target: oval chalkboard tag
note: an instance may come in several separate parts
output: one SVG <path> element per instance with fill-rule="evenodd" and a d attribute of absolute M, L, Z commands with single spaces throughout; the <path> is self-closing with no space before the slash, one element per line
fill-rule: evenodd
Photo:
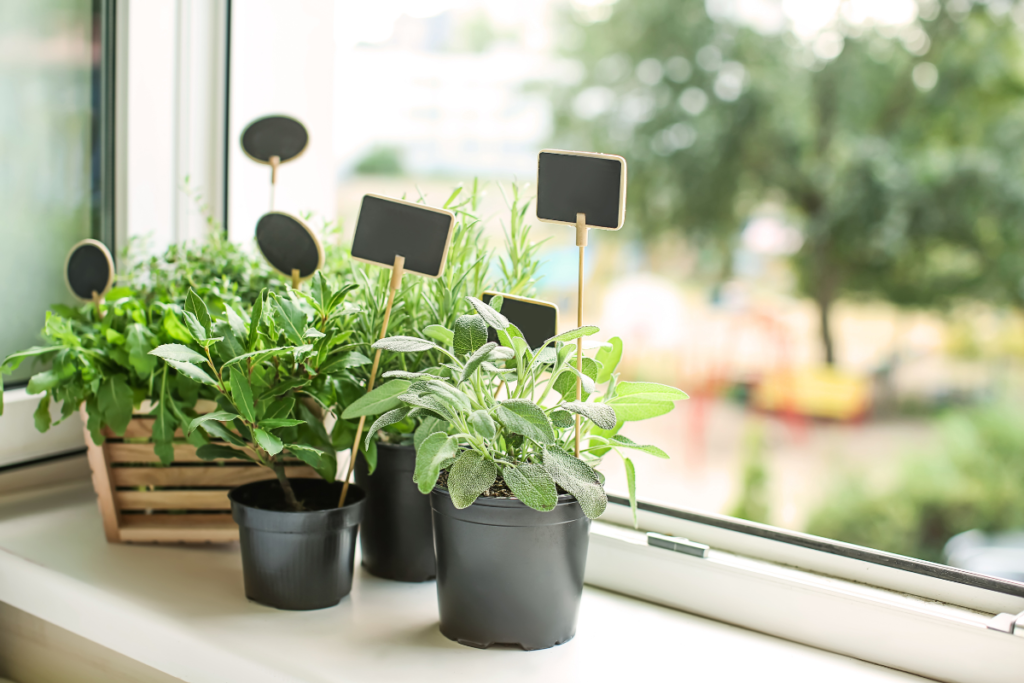
<path fill-rule="evenodd" d="M 311 277 L 324 263 L 324 253 L 321 243 L 313 231 L 300 219 L 282 212 L 270 212 L 260 218 L 256 227 L 256 239 L 261 252 L 273 268 L 285 275 L 293 278 L 293 284 L 296 279 L 305 279 Z"/>
<path fill-rule="evenodd" d="M 94 239 L 85 239 L 74 245 L 69 252 L 65 264 L 65 277 L 67 285 L 74 296 L 83 301 L 96 301 L 104 296 L 111 287 L 115 276 L 114 261 L 107 247 L 102 243 Z"/>
<path fill-rule="evenodd" d="M 501 313 L 522 332 L 531 349 L 537 350 L 548 340 L 556 335 L 559 312 L 556 304 L 541 300 L 515 296 L 486 290 L 481 298 L 483 302 L 489 304 L 496 294 L 503 298 Z M 489 341 L 498 341 L 495 331 L 488 327 Z"/>
<path fill-rule="evenodd" d="M 394 265 L 396 256 L 404 256 L 404 271 L 416 273 L 431 278 L 438 278 L 443 274 L 454 223 L 454 214 L 447 210 L 371 194 L 366 194 L 363 199 L 352 244 L 352 255 L 354 259 L 389 267 Z"/>
<path fill-rule="evenodd" d="M 241 136 L 241 143 L 244 153 L 256 162 L 273 165 L 271 159 L 277 156 L 277 163 L 283 163 L 297 157 L 306 149 L 309 139 L 308 132 L 301 122 L 286 116 L 274 115 L 255 120 L 246 127 Z"/>
<path fill-rule="evenodd" d="M 547 149 L 539 153 L 536 213 L 539 221 L 577 225 L 577 214 L 584 214 L 586 227 L 618 231 L 624 224 L 627 174 L 625 158 L 615 155 Z"/>

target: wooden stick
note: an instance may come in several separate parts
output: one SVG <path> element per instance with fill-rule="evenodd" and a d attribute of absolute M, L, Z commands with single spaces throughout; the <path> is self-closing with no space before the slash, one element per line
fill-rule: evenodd
<path fill-rule="evenodd" d="M 588 230 L 584 213 L 577 213 L 576 228 L 576 244 L 579 250 L 578 287 L 577 310 L 577 327 L 583 327 L 584 277 L 584 252 L 587 244 Z M 577 368 L 578 372 L 576 388 L 576 402 L 582 401 L 582 337 L 576 340 L 577 346 Z M 575 414 L 575 457 L 580 458 L 580 441 L 581 415 Z"/>
<path fill-rule="evenodd" d="M 396 255 L 392 271 L 392 275 L 389 286 L 389 293 L 379 338 L 386 338 L 392 307 L 403 276 L 405 257 Z M 351 451 L 350 461 L 339 502 L 338 507 L 343 507 L 346 499 L 360 444 L 365 424 L 366 416 L 360 416 L 354 441 Z M 375 354 L 370 375 L 367 386 L 367 394 L 373 390 L 382 350 L 378 348 Z"/>
<path fill-rule="evenodd" d="M 272 155 L 268 160 L 271 167 L 270 209 L 270 212 L 274 210 L 276 184 L 277 169 L 280 163 L 280 157 L 277 155 Z"/>
<path fill-rule="evenodd" d="M 293 268 L 291 272 L 292 284 L 293 289 L 300 289 L 300 270 Z"/>
<path fill-rule="evenodd" d="M 104 316 L 101 306 L 103 298 L 98 292 L 94 291 L 92 293 L 92 301 L 94 305 L 97 316 L 98 321 L 102 321 Z"/>

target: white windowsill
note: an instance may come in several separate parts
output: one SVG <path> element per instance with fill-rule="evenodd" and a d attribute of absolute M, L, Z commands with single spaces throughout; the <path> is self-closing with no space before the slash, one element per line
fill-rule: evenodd
<path fill-rule="evenodd" d="M 476 672 L 493 681 L 658 680 L 900 681 L 923 680 L 914 676 L 597 589 L 586 587 L 576 639 L 565 645 L 541 652 L 472 649 L 450 642 L 438 632 L 434 584 L 403 584 L 376 579 L 357 568 L 354 592 L 337 607 L 313 612 L 279 612 L 245 600 L 238 546 L 138 546 L 106 544 L 91 487 L 83 483 L 0 497 L 0 601 L 184 681 L 209 682 L 449 680 L 455 672 Z"/>

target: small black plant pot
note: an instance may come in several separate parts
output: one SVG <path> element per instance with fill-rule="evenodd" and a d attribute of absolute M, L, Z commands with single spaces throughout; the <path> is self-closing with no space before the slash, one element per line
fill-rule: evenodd
<path fill-rule="evenodd" d="M 409 582 L 420 582 L 432 579 L 436 576 L 430 503 L 429 498 L 420 493 L 413 479 L 416 454 L 415 447 L 377 443 L 377 466 L 373 474 L 369 476 L 364 458 L 358 458 L 355 471 L 355 481 L 366 493 L 366 514 L 360 529 L 362 564 L 371 574 L 386 579 Z"/>
<path fill-rule="evenodd" d="M 431 494 L 437 564 L 437 583 L 441 633 L 447 637 L 467 646 L 485 648 L 498 644 L 518 646 L 525 650 L 542 649 L 565 643 L 575 635 L 589 542 L 590 522 L 572 495 L 562 494 L 554 511 L 537 512 L 516 499 L 480 497 L 473 505 L 461 510 L 455 508 L 447 491 L 437 486 Z"/>
<path fill-rule="evenodd" d="M 365 493 L 357 487 L 350 487 L 344 508 L 336 508 L 341 490 L 341 483 L 330 484 L 320 479 L 290 479 L 295 495 L 310 511 L 286 512 L 281 487 L 276 480 L 259 481 L 235 488 L 229 493 L 233 518 L 239 526 L 246 597 L 251 600 L 272 607 L 289 610 L 311 610 L 334 606 L 351 591 L 355 545 L 358 527 L 363 515 Z"/>

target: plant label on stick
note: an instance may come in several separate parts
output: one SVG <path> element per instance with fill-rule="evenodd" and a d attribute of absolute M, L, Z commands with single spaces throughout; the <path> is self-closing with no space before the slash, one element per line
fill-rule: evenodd
<path fill-rule="evenodd" d="M 392 268 L 389 291 L 379 338 L 386 338 L 392 307 L 404 273 L 409 272 L 437 279 L 443 274 L 455 219 L 453 212 L 410 202 L 369 194 L 364 196 L 353 240 L 352 257 L 356 260 Z M 365 416 L 361 416 L 358 423 L 349 464 L 338 506 L 344 506 L 365 426 Z M 366 391 L 373 391 L 382 349 L 376 349 Z"/>
<path fill-rule="evenodd" d="M 65 277 L 67 285 L 74 296 L 83 301 L 90 301 L 94 304 L 98 319 L 102 320 L 103 315 L 101 305 L 103 297 L 112 286 L 115 274 L 114 261 L 107 247 L 102 243 L 94 239 L 85 239 L 74 245 L 69 252 L 65 264 Z"/>
<path fill-rule="evenodd" d="M 313 231 L 300 219 L 282 212 L 270 212 L 260 218 L 256 227 L 256 240 L 261 252 L 274 269 L 291 278 L 293 288 L 298 288 L 301 281 L 310 277 L 324 264 L 324 253 L 321 243 Z"/>
<path fill-rule="evenodd" d="M 627 174 L 625 159 L 615 155 L 557 150 L 541 150 L 538 161 L 537 217 L 540 221 L 576 226 L 576 244 L 579 249 L 577 315 L 578 328 L 583 326 L 584 275 L 584 252 L 588 239 L 588 229 L 619 230 L 624 224 Z M 578 402 L 582 397 L 582 340 L 577 340 L 577 376 L 576 398 Z M 578 458 L 580 451 L 580 416 L 576 414 L 575 453 Z"/>
<path fill-rule="evenodd" d="M 299 156 L 307 147 L 309 138 L 308 133 L 302 123 L 292 118 L 281 115 L 273 115 L 254 120 L 244 130 L 241 137 L 241 145 L 244 153 L 255 162 L 271 165 L 271 196 L 270 209 L 273 210 L 278 166 Z"/>
<path fill-rule="evenodd" d="M 557 305 L 546 301 L 487 291 L 480 298 L 489 305 L 494 296 L 502 296 L 501 313 L 522 332 L 530 348 L 534 350 L 539 348 L 548 340 L 557 335 L 558 309 Z M 497 336 L 493 328 L 488 327 L 489 341 L 498 342 Z"/>

